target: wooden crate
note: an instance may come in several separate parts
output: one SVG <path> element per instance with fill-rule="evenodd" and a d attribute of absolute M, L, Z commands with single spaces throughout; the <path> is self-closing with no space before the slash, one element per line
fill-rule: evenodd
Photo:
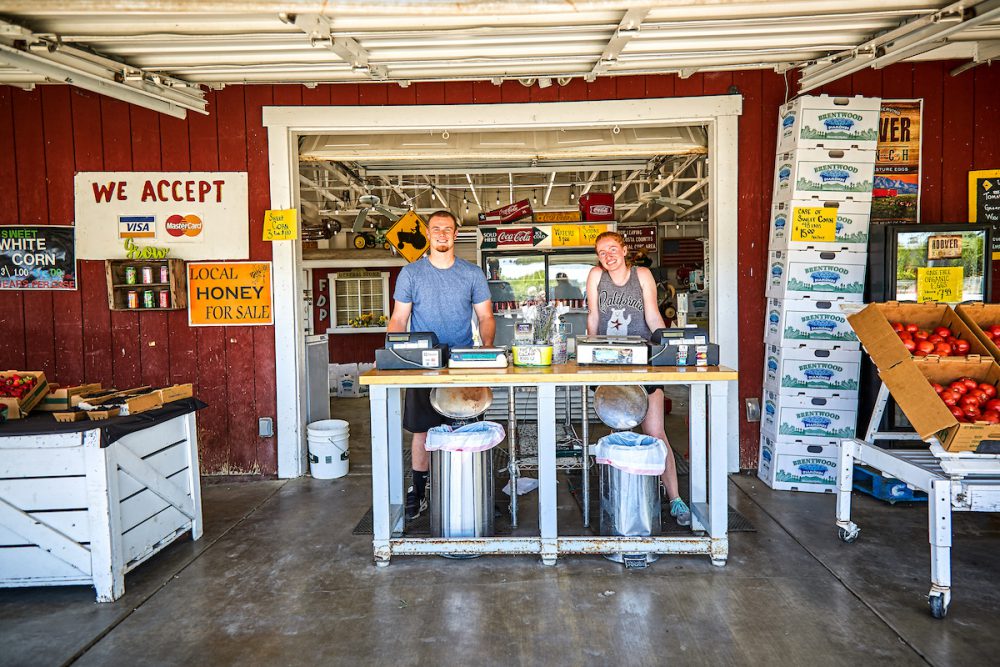
<path fill-rule="evenodd" d="M 109 308 L 115 310 L 149 311 L 178 310 L 187 308 L 187 281 L 185 261 L 177 259 L 168 259 L 164 260 L 105 260 Z M 143 307 L 142 291 L 152 290 L 154 294 L 154 307 L 150 308 Z M 154 282 L 146 284 L 141 283 L 142 267 L 152 267 Z M 166 289 L 169 293 L 169 308 L 159 308 L 158 293 Z M 126 270 L 128 266 L 135 267 L 137 275 L 135 284 L 126 284 Z M 138 308 L 128 308 L 128 291 L 136 290 L 138 297 Z M 160 282 L 160 268 L 165 265 L 168 269 L 169 276 L 168 283 Z"/>
<path fill-rule="evenodd" d="M 196 541 L 203 534 L 196 422 L 193 412 L 127 435 L 106 447 L 101 447 L 99 430 L 71 433 L 0 438 L 0 586 L 9 587 L 94 584 L 99 602 L 113 601 L 124 594 L 124 575 L 188 531 Z"/>

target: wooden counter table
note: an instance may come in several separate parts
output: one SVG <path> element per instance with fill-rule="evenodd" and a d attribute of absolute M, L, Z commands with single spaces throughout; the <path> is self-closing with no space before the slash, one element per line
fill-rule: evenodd
<path fill-rule="evenodd" d="M 427 555 L 436 554 L 539 554 L 546 565 L 554 564 L 559 554 L 657 553 L 708 554 L 715 565 L 724 565 L 728 555 L 727 518 L 727 435 L 726 406 L 729 383 L 737 381 L 737 371 L 721 367 L 580 366 L 573 362 L 549 367 L 512 367 L 495 369 L 374 370 L 361 375 L 360 382 L 370 387 L 373 499 L 373 548 L 376 565 L 386 566 L 393 554 Z M 416 538 L 403 536 L 405 492 L 404 488 L 401 397 L 403 388 L 439 386 L 535 387 L 537 391 L 539 506 L 539 535 L 478 538 Z M 559 535 L 557 527 L 556 438 L 555 388 L 562 386 L 613 385 L 688 385 L 690 389 L 689 420 L 690 494 L 693 534 L 680 536 L 630 537 Z"/>

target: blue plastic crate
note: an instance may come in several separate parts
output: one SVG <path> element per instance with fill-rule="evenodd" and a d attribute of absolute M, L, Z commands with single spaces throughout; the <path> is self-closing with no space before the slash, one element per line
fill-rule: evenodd
<path fill-rule="evenodd" d="M 859 465 L 854 466 L 853 489 L 872 496 L 878 499 L 894 504 L 898 502 L 927 502 L 927 496 L 924 492 L 907 487 L 905 483 L 895 478 L 885 477 L 879 472 Z"/>

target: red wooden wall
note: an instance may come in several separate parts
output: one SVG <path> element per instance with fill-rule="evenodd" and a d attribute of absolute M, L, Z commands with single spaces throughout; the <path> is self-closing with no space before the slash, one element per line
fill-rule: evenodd
<path fill-rule="evenodd" d="M 266 135 L 260 121 L 263 105 L 397 105 L 546 102 L 710 95 L 738 92 L 745 100 L 740 122 L 738 270 L 740 283 L 739 325 L 744 346 L 740 352 L 739 399 L 761 395 L 764 282 L 768 213 L 776 135 L 775 112 L 795 83 L 766 70 L 697 75 L 684 79 L 669 75 L 604 78 L 589 84 L 575 78 L 569 85 L 529 89 L 514 81 L 496 87 L 489 82 L 417 83 L 403 89 L 394 84 L 298 86 L 231 86 L 208 93 L 211 116 L 192 115 L 183 122 L 65 86 L 43 86 L 31 92 L 0 86 L 0 189 L 4 194 L 4 224 L 66 224 L 73 220 L 72 176 L 78 170 L 248 170 L 250 190 L 249 219 L 252 259 L 270 259 L 270 247 L 261 241 L 262 214 L 268 203 Z M 81 262 L 80 290 L 72 293 L 0 293 L 0 368 L 42 369 L 62 383 L 97 380 L 118 386 L 191 381 L 211 407 L 199 414 L 202 456 L 206 472 L 275 474 L 276 442 L 256 437 L 256 417 L 275 415 L 273 330 L 267 327 L 187 328 L 184 313 L 108 313 L 101 262 Z M 817 92 L 924 99 L 921 220 L 928 221 L 966 221 L 966 171 L 1000 167 L 1000 134 L 991 130 L 1000 109 L 1000 73 L 985 65 L 953 78 L 948 73 L 957 63 L 922 63 L 861 72 Z M 756 466 L 757 425 L 740 421 L 741 466 Z"/>
<path fill-rule="evenodd" d="M 385 333 L 357 333 L 355 334 L 329 334 L 330 363 L 374 362 L 376 349 L 384 345 Z M 320 294 L 326 296 L 326 309 L 328 313 L 333 306 L 329 302 L 330 290 L 327 282 L 324 289 L 320 290 L 320 280 L 326 280 L 329 273 L 341 271 L 345 272 L 353 269 L 340 269 L 332 268 L 313 269 L 312 285 L 313 303 L 313 321 L 316 329 L 315 333 L 326 333 L 330 322 L 329 315 L 325 321 L 320 321 Z M 395 304 L 392 297 L 400 267 L 384 267 L 370 266 L 367 270 L 389 272 L 389 288 L 390 314 Z"/>

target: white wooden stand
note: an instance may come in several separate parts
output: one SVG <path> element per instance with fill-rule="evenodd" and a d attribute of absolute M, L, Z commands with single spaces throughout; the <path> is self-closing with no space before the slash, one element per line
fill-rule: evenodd
<path fill-rule="evenodd" d="M 0 587 L 94 584 L 99 602 L 113 601 L 124 595 L 124 575 L 189 530 L 196 541 L 203 534 L 196 420 L 193 412 L 129 434 L 102 449 L 99 430 L 0 438 Z"/>

